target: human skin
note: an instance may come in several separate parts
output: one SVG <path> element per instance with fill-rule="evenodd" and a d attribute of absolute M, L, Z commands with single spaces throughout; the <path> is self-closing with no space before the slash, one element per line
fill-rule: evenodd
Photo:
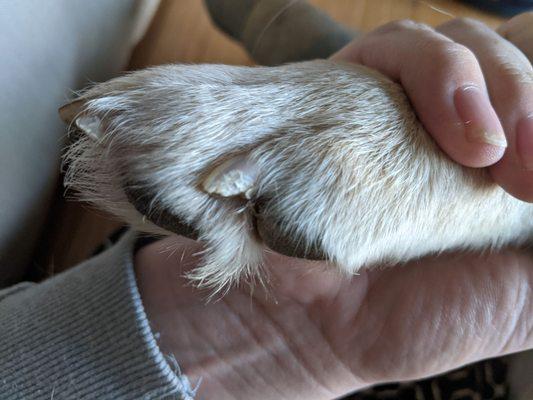
<path fill-rule="evenodd" d="M 202 378 L 198 393 L 200 398 L 235 399 L 332 399 L 373 384 L 424 378 L 479 360 L 533 348 L 533 253 L 523 249 L 511 249 L 493 254 L 443 254 L 438 257 L 429 257 L 391 268 L 366 270 L 350 278 L 341 276 L 324 263 L 293 259 L 271 252 L 267 254 L 268 291 L 257 284 L 253 290 L 246 286 L 235 288 L 216 300 L 206 303 L 208 292 L 196 290 L 182 276 L 199 262 L 200 244 L 182 237 L 170 237 L 139 250 L 135 261 L 139 287 L 145 308 L 154 331 L 160 333 L 159 342 L 162 351 L 175 357 L 181 369 L 193 383 Z"/>
<path fill-rule="evenodd" d="M 181 237 L 173 236 L 140 249 L 135 261 L 139 287 L 148 317 L 159 337 L 160 349 L 175 357 L 184 373 L 193 381 L 202 378 L 198 398 L 265 399 L 331 399 L 376 383 L 417 379 L 447 371 L 478 360 L 533 348 L 533 254 L 527 249 L 509 249 L 481 254 L 448 253 L 412 261 L 403 266 L 366 270 L 353 277 L 341 276 L 325 263 L 293 259 L 268 251 L 266 269 L 270 276 L 266 291 L 261 286 L 234 288 L 216 302 L 205 303 L 209 294 L 193 288 L 182 276 L 198 263 L 201 244 Z M 358 62 L 377 69 L 403 85 L 421 121 L 443 150 L 455 161 L 470 167 L 489 167 L 496 182 L 513 195 L 527 201 L 533 200 L 533 172 L 528 170 L 533 159 L 533 128 L 529 116 L 533 114 L 532 67 L 524 54 L 531 56 L 533 12 L 510 20 L 499 29 L 514 45 L 476 21 L 459 19 L 433 29 L 407 21 L 387 25 L 362 37 L 339 52 L 334 58 Z M 476 105 L 469 94 L 458 93 L 473 86 Z M 472 135 L 472 128 L 488 132 L 490 136 Z"/>
<path fill-rule="evenodd" d="M 499 34 L 479 21 L 461 18 L 452 20 L 433 29 L 426 25 L 408 21 L 400 21 L 389 23 L 357 39 L 338 52 L 331 58 L 359 63 L 378 70 L 402 84 L 421 121 L 445 153 L 458 163 L 470 167 L 488 167 L 494 180 L 508 192 L 521 200 L 533 202 L 533 69 L 529 57 L 533 57 L 533 11 L 519 15 L 503 24 L 498 30 Z M 489 139 L 482 137 L 481 132 L 491 135 Z M 503 143 L 506 138 L 507 148 Z"/>

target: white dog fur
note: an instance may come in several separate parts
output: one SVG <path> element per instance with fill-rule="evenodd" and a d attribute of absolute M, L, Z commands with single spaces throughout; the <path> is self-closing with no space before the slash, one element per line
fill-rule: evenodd
<path fill-rule="evenodd" d="M 108 211 L 142 231 L 164 234 L 169 232 L 148 221 L 157 221 L 157 212 L 170 213 L 194 228 L 206 247 L 203 264 L 191 276 L 201 285 L 222 289 L 245 277 L 256 277 L 260 272 L 264 245 L 258 232 L 256 204 L 260 204 L 260 221 L 272 221 L 277 234 L 303 245 L 304 252 L 318 252 L 344 272 L 354 273 L 364 266 L 401 262 L 429 253 L 455 248 L 470 249 L 494 248 L 510 243 L 520 244 L 533 235 L 533 206 L 513 198 L 492 182 L 485 170 L 463 168 L 444 155 L 419 123 L 401 87 L 378 73 L 360 66 L 329 61 L 312 61 L 276 67 L 234 67 L 219 65 L 169 65 L 136 72 L 98 85 L 83 93 L 77 103 L 75 123 L 85 133 L 66 151 L 67 186 L 79 193 L 80 198 Z M 132 204 L 128 190 L 146 195 L 148 219 Z"/>

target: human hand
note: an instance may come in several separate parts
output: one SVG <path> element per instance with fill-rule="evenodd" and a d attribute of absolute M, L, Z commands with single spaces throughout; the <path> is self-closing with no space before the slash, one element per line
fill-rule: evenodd
<path fill-rule="evenodd" d="M 488 167 L 495 181 L 513 196 L 526 201 L 533 201 L 533 69 L 531 63 L 533 56 L 533 11 L 519 15 L 499 27 L 500 35 L 482 23 L 471 19 L 455 19 L 434 29 L 412 21 L 400 21 L 387 24 L 357 39 L 334 55 L 334 59 L 360 63 L 378 70 L 402 84 L 421 121 L 442 149 L 455 161 L 469 167 Z"/>
<path fill-rule="evenodd" d="M 234 289 L 218 302 L 205 305 L 206 295 L 187 284 L 181 276 L 197 264 L 196 252 L 201 251 L 199 244 L 175 236 L 139 251 L 136 261 L 140 290 L 149 318 L 160 337 L 162 350 L 175 356 L 185 374 L 194 380 L 201 377 L 200 398 L 333 398 L 370 385 L 391 381 L 418 379 L 482 359 L 533 348 L 533 308 L 531 297 L 533 256 L 524 250 L 512 250 L 490 255 L 449 254 L 412 262 L 405 266 L 381 271 L 365 271 L 350 279 L 340 277 L 337 272 L 327 270 L 324 263 L 297 260 L 270 253 L 266 260 L 271 279 L 269 293 L 259 287 L 251 294 L 247 289 Z M 521 124 L 533 110 L 531 92 L 531 64 L 517 49 L 480 24 L 469 20 L 457 20 L 433 30 L 407 22 L 382 28 L 354 43 L 336 55 L 377 68 L 403 84 L 423 123 L 450 157 L 468 166 L 481 167 L 490 165 L 494 178 L 513 195 L 528 200 L 533 199 L 532 174 L 524 170 L 526 158 L 522 156 Z M 529 30 L 504 25 L 500 32 L 511 40 L 525 54 L 531 54 L 527 47 Z M 482 108 L 470 104 L 473 97 L 482 98 Z M 460 90 L 474 84 L 478 89 Z M 509 145 L 506 151 L 502 145 L 505 140 Z M 166 247 L 175 252 L 169 257 Z M 455 44 L 443 34 L 462 44 Z"/>
<path fill-rule="evenodd" d="M 495 255 L 449 254 L 423 259 L 390 269 L 365 271 L 351 278 L 343 277 L 324 263 L 293 259 L 269 252 L 266 258 L 266 269 L 270 276 L 268 293 L 258 285 L 252 292 L 246 288 L 234 288 L 218 301 L 205 304 L 207 294 L 192 287 L 182 276 L 199 262 L 197 253 L 202 250 L 200 244 L 184 238 L 173 236 L 145 247 L 138 252 L 135 261 L 139 288 L 148 317 L 155 331 L 160 333 L 159 343 L 164 353 L 174 355 L 184 373 L 194 382 L 202 378 L 198 398 L 235 399 L 331 399 L 371 385 L 385 382 L 418 379 L 449 370 L 482 359 L 533 348 L 533 254 L 524 250 L 508 250 Z"/>

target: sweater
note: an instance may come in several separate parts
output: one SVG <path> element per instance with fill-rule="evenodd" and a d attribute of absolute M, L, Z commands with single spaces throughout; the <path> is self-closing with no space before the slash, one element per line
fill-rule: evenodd
<path fill-rule="evenodd" d="M 144 310 L 136 282 L 133 266 L 133 250 L 136 234 L 128 231 L 113 247 L 69 270 L 38 284 L 26 282 L 0 291 L 0 400 L 63 399 L 192 399 L 195 392 L 173 358 L 165 356 L 160 350 Z"/>

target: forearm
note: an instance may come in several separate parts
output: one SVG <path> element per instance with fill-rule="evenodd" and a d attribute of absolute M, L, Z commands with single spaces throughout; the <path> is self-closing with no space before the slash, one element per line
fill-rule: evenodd
<path fill-rule="evenodd" d="M 257 63 L 265 65 L 278 65 L 290 62 L 327 58 L 340 49 L 356 36 L 356 32 L 350 30 L 333 20 L 324 12 L 305 1 L 283 0 L 239 0 L 204 0 L 212 19 L 217 26 L 242 44 Z"/>

